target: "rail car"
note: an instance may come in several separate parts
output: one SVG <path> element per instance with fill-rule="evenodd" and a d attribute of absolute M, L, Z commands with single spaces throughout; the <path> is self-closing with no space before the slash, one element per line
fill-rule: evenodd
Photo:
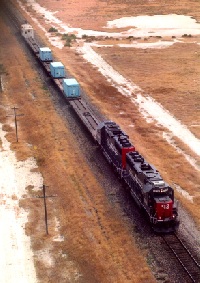
<path fill-rule="evenodd" d="M 80 85 L 79 84 L 76 80 L 75 78 L 67 77 L 64 65 L 60 62 L 54 61 L 53 58 L 51 50 L 47 47 L 40 47 L 34 36 L 34 31 L 31 25 L 27 24 L 23 24 L 21 27 L 21 33 L 31 50 L 39 61 L 43 67 L 47 74 L 52 80 L 52 81 L 57 87 L 61 92 L 67 100 L 79 99 L 81 95 Z"/>
<path fill-rule="evenodd" d="M 152 227 L 153 231 L 160 233 L 165 233 L 174 232 L 179 226 L 178 212 L 174 197 L 174 191 L 163 179 L 156 168 L 147 162 L 143 156 L 136 151 L 135 146 L 131 143 L 127 134 L 120 129 L 119 125 L 112 121 L 100 121 L 81 95 L 80 87 L 75 78 L 67 78 L 64 66 L 61 62 L 54 62 L 51 50 L 47 47 L 40 47 L 34 37 L 33 27 L 25 23 L 21 28 L 22 35 L 33 52 L 55 84 L 63 94 L 91 135 L 100 148 L 106 159 L 110 163 L 117 175 L 122 181 L 131 194 L 137 204 L 145 213 Z"/>

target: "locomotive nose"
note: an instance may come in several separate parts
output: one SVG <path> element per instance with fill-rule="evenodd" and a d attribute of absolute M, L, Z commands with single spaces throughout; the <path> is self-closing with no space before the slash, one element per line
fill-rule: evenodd
<path fill-rule="evenodd" d="M 156 198 L 155 200 L 155 204 L 156 218 L 161 221 L 166 219 L 167 218 L 172 218 L 173 216 L 173 203 L 171 199 L 169 198 Z"/>

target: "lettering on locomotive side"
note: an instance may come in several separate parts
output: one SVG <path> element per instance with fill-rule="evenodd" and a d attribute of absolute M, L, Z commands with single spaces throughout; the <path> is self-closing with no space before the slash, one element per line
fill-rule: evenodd
<path fill-rule="evenodd" d="M 153 189 L 153 192 L 156 193 L 164 193 L 168 192 L 168 188 L 163 188 L 165 189 L 161 188 L 163 189 Z"/>

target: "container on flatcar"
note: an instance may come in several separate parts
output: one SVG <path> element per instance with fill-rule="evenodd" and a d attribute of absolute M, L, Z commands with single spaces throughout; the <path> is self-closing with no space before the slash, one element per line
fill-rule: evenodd
<path fill-rule="evenodd" d="M 63 85 L 64 93 L 67 98 L 75 98 L 80 96 L 80 88 L 79 83 L 75 80 L 77 79 L 72 78 L 68 78 L 70 79 L 63 79 Z"/>
<path fill-rule="evenodd" d="M 50 64 L 50 68 L 51 76 L 54 78 L 64 78 L 65 76 L 65 70 L 64 65 L 60 62 L 51 62 Z"/>
<path fill-rule="evenodd" d="M 52 53 L 50 48 L 46 47 L 40 47 L 39 50 L 39 56 L 41 61 L 52 61 L 53 57 L 52 59 Z"/>

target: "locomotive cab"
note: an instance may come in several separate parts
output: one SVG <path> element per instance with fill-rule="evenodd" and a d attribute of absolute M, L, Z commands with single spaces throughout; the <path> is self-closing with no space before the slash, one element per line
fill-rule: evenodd
<path fill-rule="evenodd" d="M 153 194 L 153 208 L 152 206 L 153 212 L 153 224 L 154 222 L 153 230 L 160 233 L 165 232 L 163 233 L 169 232 L 173 232 L 176 227 L 177 227 L 179 223 L 177 219 L 177 211 L 174 202 L 174 194 L 172 188 L 168 186 L 163 186 L 163 188 L 155 188 L 152 190 Z"/>

